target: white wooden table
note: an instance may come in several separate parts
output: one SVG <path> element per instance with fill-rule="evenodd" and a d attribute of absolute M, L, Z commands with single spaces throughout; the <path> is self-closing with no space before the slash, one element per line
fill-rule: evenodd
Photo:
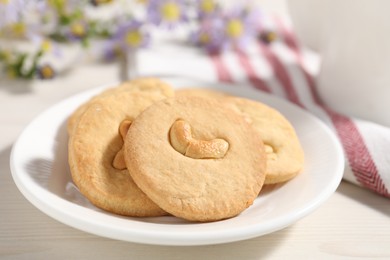
<path fill-rule="evenodd" d="M 300 259 L 361 258 L 377 258 L 390 259 L 390 201 L 361 188 L 342 182 L 335 194 L 316 211 L 287 228 L 265 236 L 239 242 L 218 245 L 187 247 L 152 246 L 112 240 L 92 235 L 67 226 L 47 216 L 32 205 L 21 195 L 13 181 L 9 167 L 9 159 L 12 145 L 26 125 L 42 111 L 59 101 L 74 94 L 92 87 L 118 80 L 119 70 L 115 64 L 106 65 L 96 64 L 78 68 L 66 75 L 51 81 L 37 81 L 29 85 L 21 84 L 13 86 L 0 81 L 0 258 L 11 259 L 180 259 Z"/>

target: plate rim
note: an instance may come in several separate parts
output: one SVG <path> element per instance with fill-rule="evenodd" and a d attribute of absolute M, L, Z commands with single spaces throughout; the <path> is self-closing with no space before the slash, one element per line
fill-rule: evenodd
<path fill-rule="evenodd" d="M 120 233 L 113 234 L 106 231 L 110 231 L 109 226 L 105 225 L 99 225 L 99 229 L 94 229 L 96 223 L 92 224 L 87 222 L 83 219 L 77 218 L 71 214 L 61 211 L 50 205 L 41 200 L 37 195 L 26 187 L 18 174 L 16 156 L 21 142 L 26 134 L 33 125 L 48 114 L 53 110 L 66 104 L 73 100 L 86 99 L 96 93 L 108 87 L 117 85 L 117 82 L 92 88 L 71 96 L 49 107 L 34 118 L 30 122 L 23 130 L 13 145 L 10 156 L 10 167 L 12 176 L 16 185 L 25 198 L 42 212 L 51 217 L 64 224 L 89 233 L 108 238 L 138 243 L 156 245 L 174 245 L 178 246 L 218 244 L 243 240 L 268 234 L 284 228 L 292 224 L 311 213 L 315 210 L 334 193 L 341 181 L 343 176 L 345 159 L 341 145 L 336 136 L 325 123 L 307 111 L 285 100 L 274 95 L 267 94 L 254 89 L 257 95 L 261 96 L 265 99 L 271 100 L 271 103 L 282 103 L 285 105 L 294 107 L 304 113 L 321 126 L 321 130 L 325 131 L 328 136 L 332 141 L 335 150 L 339 154 L 334 157 L 339 159 L 338 169 L 339 173 L 326 187 L 320 194 L 316 196 L 317 200 L 311 200 L 309 204 L 294 213 L 293 217 L 283 216 L 279 218 L 277 223 L 266 231 L 262 230 L 258 225 L 253 225 L 246 228 L 248 230 L 239 236 L 234 231 L 225 231 L 223 236 L 214 233 L 210 231 L 208 235 L 208 239 L 204 239 L 204 234 L 191 234 L 192 239 L 184 239 L 181 232 L 172 232 L 169 234 L 161 235 L 157 238 L 150 234 L 156 234 L 156 230 L 148 234 L 138 232 L 136 237 L 132 236 L 127 232 L 115 230 Z M 57 197 L 70 205 L 85 209 L 79 205 L 60 197 Z M 225 86 L 230 84 L 222 83 L 216 83 L 215 85 Z M 104 215 L 108 214 L 104 212 L 96 212 Z M 208 83 L 208 87 L 213 85 Z"/>

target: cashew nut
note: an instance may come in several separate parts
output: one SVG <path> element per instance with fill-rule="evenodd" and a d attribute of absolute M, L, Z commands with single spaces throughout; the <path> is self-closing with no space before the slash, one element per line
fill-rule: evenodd
<path fill-rule="evenodd" d="M 126 166 L 124 158 L 124 148 L 122 145 L 122 147 L 117 153 L 115 156 L 112 164 L 114 168 L 121 170 L 126 169 Z M 132 122 L 129 120 L 123 120 L 120 125 L 118 131 L 124 141 L 129 128 Z"/>
<path fill-rule="evenodd" d="M 264 146 L 268 161 L 269 160 L 276 160 L 277 158 L 277 157 L 274 147 L 273 147 L 270 145 L 265 143 Z"/>
<path fill-rule="evenodd" d="M 195 159 L 218 159 L 224 157 L 229 148 L 229 144 L 226 140 L 217 138 L 212 140 L 198 140 L 193 138 L 191 130 L 191 126 L 183 120 L 177 120 L 172 125 L 169 133 L 170 139 L 171 144 L 174 149 L 180 153 L 188 157 Z"/>

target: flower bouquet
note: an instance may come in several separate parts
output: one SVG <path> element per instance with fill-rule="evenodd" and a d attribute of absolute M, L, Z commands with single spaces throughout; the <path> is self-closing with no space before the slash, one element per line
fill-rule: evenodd
<path fill-rule="evenodd" d="M 110 60 L 123 60 L 134 65 L 134 54 L 138 49 L 147 47 L 154 43 L 154 36 L 156 31 L 162 31 L 168 35 L 176 29 L 185 27 L 188 34 L 186 38 L 187 43 L 201 48 L 208 52 L 219 52 L 229 48 L 245 48 L 248 42 L 260 36 L 261 26 L 259 9 L 249 1 L 245 1 L 238 4 L 224 5 L 214 0 L 145 0 L 79 0 L 0 0 L 0 73 L 1 77 L 29 79 L 49 79 L 54 77 L 64 70 L 71 68 L 75 61 L 87 53 L 91 54 L 95 59 Z"/>

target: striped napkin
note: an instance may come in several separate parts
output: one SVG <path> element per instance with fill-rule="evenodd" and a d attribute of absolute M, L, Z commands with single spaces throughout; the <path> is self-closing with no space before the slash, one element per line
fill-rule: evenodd
<path fill-rule="evenodd" d="M 292 30 L 290 22 L 277 18 L 264 26 L 278 34 L 278 40 L 268 43 L 260 40 L 242 51 L 238 50 L 227 51 L 220 54 L 209 55 L 190 45 L 181 44 L 177 41 L 162 39 L 151 48 L 137 52 L 137 68 L 139 76 L 179 76 L 211 82 L 222 82 L 249 85 L 259 90 L 276 95 L 289 101 L 312 113 L 325 122 L 337 135 L 343 147 L 347 160 L 344 175 L 345 180 L 366 188 L 386 197 L 390 197 L 390 129 L 386 127 L 370 122 L 340 114 L 323 104 L 317 94 L 316 90 L 315 75 L 318 70 L 320 57 L 299 44 Z"/>

